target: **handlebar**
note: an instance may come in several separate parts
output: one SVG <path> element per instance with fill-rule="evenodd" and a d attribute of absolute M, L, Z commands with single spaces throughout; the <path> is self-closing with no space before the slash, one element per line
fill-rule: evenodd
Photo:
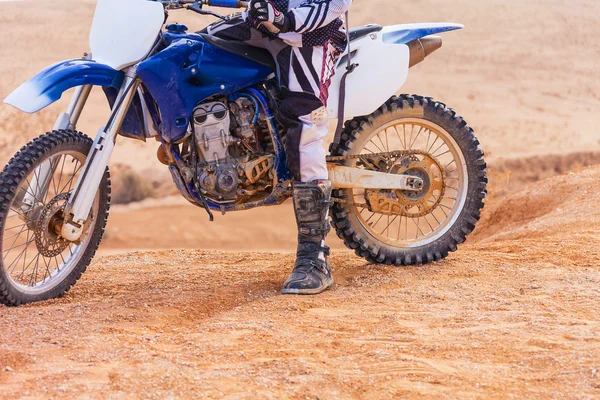
<path fill-rule="evenodd" d="M 196 8 L 200 8 L 204 5 L 211 6 L 229 8 L 247 8 L 249 2 L 240 0 L 153 0 L 161 3 L 168 9 L 188 8 L 192 7 Z"/>
<path fill-rule="evenodd" d="M 247 8 L 249 2 L 245 1 L 237 0 L 202 0 L 202 3 L 209 6 L 221 7 L 232 8 Z"/>

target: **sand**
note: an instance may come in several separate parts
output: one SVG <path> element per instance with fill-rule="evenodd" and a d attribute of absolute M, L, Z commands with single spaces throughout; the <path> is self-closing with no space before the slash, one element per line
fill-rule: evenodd
<path fill-rule="evenodd" d="M 372 265 L 346 251 L 335 251 L 332 258 L 336 286 L 318 297 L 290 297 L 277 294 L 294 258 L 291 254 L 262 252 L 224 252 L 197 250 L 139 252 L 98 258 L 77 285 L 62 299 L 16 308 L 2 308 L 2 334 L 0 338 L 0 397 L 75 398 L 246 398 L 373 399 L 422 398 L 597 398 L 600 394 L 600 323 L 598 319 L 600 212 L 595 205 L 600 199 L 597 191 L 583 190 L 600 178 L 599 166 L 546 180 L 509 197 L 485 223 L 477 238 L 445 261 L 422 267 L 398 268 Z M 526 199 L 536 214 L 530 219 L 518 205 Z M 537 200 L 531 199 L 531 191 L 544 194 Z M 546 193 L 560 194 L 550 202 Z"/>

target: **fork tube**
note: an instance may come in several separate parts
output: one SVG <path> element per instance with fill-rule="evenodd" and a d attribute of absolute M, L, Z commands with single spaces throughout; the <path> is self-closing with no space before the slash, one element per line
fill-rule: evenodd
<path fill-rule="evenodd" d="M 76 88 L 74 95 L 68 108 L 67 113 L 70 119 L 69 120 L 68 129 L 75 130 L 82 111 L 87 101 L 91 91 L 93 85 L 85 85 Z"/>
<path fill-rule="evenodd" d="M 89 216 L 92 205 L 115 145 L 116 138 L 135 95 L 139 84 L 134 66 L 126 71 L 126 75 L 121 87 L 106 127 L 100 128 L 89 153 L 72 195 L 66 207 L 65 214 L 72 215 L 70 222 L 64 223 L 61 234 L 64 238 L 72 241 L 78 239 L 82 232 L 83 225 Z"/>

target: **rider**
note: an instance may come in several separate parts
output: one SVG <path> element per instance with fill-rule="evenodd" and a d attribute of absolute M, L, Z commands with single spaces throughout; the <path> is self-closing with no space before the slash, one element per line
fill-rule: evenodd
<path fill-rule="evenodd" d="M 279 119 L 286 129 L 286 149 L 288 166 L 294 178 L 293 191 L 293 200 L 298 229 L 298 245 L 296 262 L 291 275 L 283 285 L 282 294 L 319 294 L 334 284 L 328 259 L 329 249 L 325 244 L 325 238 L 330 229 L 328 217 L 332 188 L 325 162 L 326 153 L 321 143 L 328 132 L 327 98 L 330 81 L 334 73 L 336 57 L 346 48 L 346 36 L 341 17 L 350 7 L 353 0 L 252 0 L 244 13 L 232 15 L 228 21 L 220 21 L 208 27 L 208 33 L 224 39 L 235 40 L 268 50 L 275 59 L 277 66 L 277 76 L 284 96 L 279 108 Z"/>

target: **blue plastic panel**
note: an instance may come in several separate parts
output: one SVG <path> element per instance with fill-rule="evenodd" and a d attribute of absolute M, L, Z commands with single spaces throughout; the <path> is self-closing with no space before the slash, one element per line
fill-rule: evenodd
<path fill-rule="evenodd" d="M 167 142 L 175 142 L 184 137 L 188 127 L 193 110 L 200 101 L 217 94 L 227 95 L 258 83 L 272 73 L 270 69 L 252 61 L 208 44 L 199 34 L 177 34 L 165 33 L 165 39 L 169 47 L 139 64 L 137 71 L 138 75 L 158 106 L 162 120 L 161 130 L 163 139 Z"/>
<path fill-rule="evenodd" d="M 406 44 L 417 39 L 431 35 L 444 32 L 456 30 L 464 28 L 464 25 L 453 23 L 421 23 L 419 24 L 414 24 L 400 25 L 385 27 L 383 31 L 383 41 L 387 43 Z"/>
<path fill-rule="evenodd" d="M 239 6 L 239 1 L 237 0 L 209 0 L 209 5 L 212 6 L 220 7 L 233 8 L 238 8 Z"/>
<path fill-rule="evenodd" d="M 123 73 L 115 70 L 108 66 L 91 60 L 81 59 L 74 59 L 57 63 L 41 71 L 18 88 L 3 101 L 25 112 L 34 113 L 59 100 L 63 92 L 73 87 L 85 85 L 96 85 L 106 87 L 120 87 L 123 77 Z"/>

